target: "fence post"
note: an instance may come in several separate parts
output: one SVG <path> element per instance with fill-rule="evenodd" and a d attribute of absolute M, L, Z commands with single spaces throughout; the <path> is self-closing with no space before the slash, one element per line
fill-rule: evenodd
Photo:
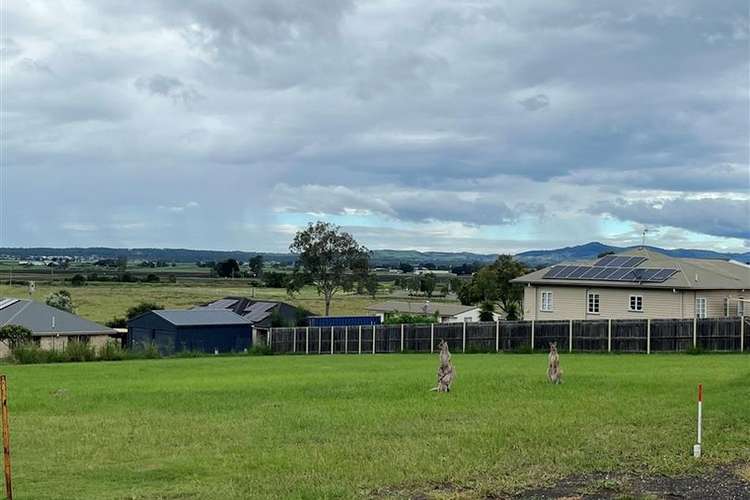
<path fill-rule="evenodd" d="M 612 329 L 612 318 L 608 319 L 608 352 L 611 353 L 612 330 Z"/>
<path fill-rule="evenodd" d="M 348 354 L 348 326 L 349 325 L 345 326 L 345 354 Z"/>
<path fill-rule="evenodd" d="M 693 318 L 693 349 L 694 349 L 699 346 L 698 345 L 698 316 L 697 316 Z"/>
<path fill-rule="evenodd" d="M 372 354 L 376 354 L 376 346 L 375 329 L 375 325 L 372 325 Z"/>
<path fill-rule="evenodd" d="M 431 323 L 430 338 L 430 352 L 433 353 L 434 351 L 434 323 Z"/>
<path fill-rule="evenodd" d="M 293 353 L 296 353 L 296 349 L 297 333 L 297 329 L 296 326 L 293 330 Z"/>
<path fill-rule="evenodd" d="M 268 333 L 267 340 L 269 349 L 273 352 L 272 336 L 273 328 L 269 328 Z"/>
<path fill-rule="evenodd" d="M 358 330 L 358 354 L 361 354 L 362 352 L 362 325 L 359 325 Z"/>
<path fill-rule="evenodd" d="M 309 354 L 309 327 L 306 327 L 305 336 L 305 353 L 308 354 Z"/>
<path fill-rule="evenodd" d="M 499 336 L 500 328 L 500 319 L 496 320 L 496 333 L 496 352 L 499 352 L 500 340 Z"/>
<path fill-rule="evenodd" d="M 745 320 L 744 315 L 740 317 L 741 324 L 740 325 L 740 352 L 744 352 L 744 332 Z"/>
<path fill-rule="evenodd" d="M 401 326 L 401 330 L 400 347 L 400 351 L 403 352 L 404 350 L 404 325 L 402 322 Z"/>
<path fill-rule="evenodd" d="M 534 349 L 535 333 L 535 322 L 532 318 L 531 323 L 531 344 L 530 346 L 532 353 Z"/>
<path fill-rule="evenodd" d="M 573 346 L 573 321 L 571 318 L 569 321 L 569 352 L 572 352 Z"/>
<path fill-rule="evenodd" d="M 647 319 L 647 354 L 650 354 L 651 348 L 651 318 Z"/>
<path fill-rule="evenodd" d="M 464 352 L 465 354 L 466 348 L 466 321 L 464 321 L 463 324 L 462 344 L 462 352 Z"/>
<path fill-rule="evenodd" d="M 333 354 L 334 354 L 334 328 L 332 325 L 331 330 L 331 338 L 330 345 L 331 343 L 330 349 L 330 353 Z"/>
<path fill-rule="evenodd" d="M 319 327 L 318 330 L 319 335 L 318 336 L 318 354 L 322 354 L 322 327 Z"/>
<path fill-rule="evenodd" d="M 4 471 L 6 494 L 8 500 L 12 500 L 13 496 L 12 492 L 11 473 L 10 437 L 9 430 L 9 419 L 7 399 L 8 399 L 7 388 L 7 381 L 5 375 L 0 375 L 0 401 L 2 416 L 2 430 L 4 457 Z"/>

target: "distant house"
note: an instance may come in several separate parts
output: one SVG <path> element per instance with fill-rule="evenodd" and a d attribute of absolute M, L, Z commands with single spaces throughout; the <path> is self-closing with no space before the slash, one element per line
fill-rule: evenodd
<path fill-rule="evenodd" d="M 650 250 L 639 248 L 587 261 L 568 262 L 548 267 L 517 278 L 513 282 L 524 285 L 523 319 L 549 320 L 566 319 L 622 319 L 720 317 L 743 315 L 750 295 L 750 266 L 734 261 L 670 257 Z"/>
<path fill-rule="evenodd" d="M 241 352 L 251 346 L 252 328 L 251 322 L 229 310 L 213 309 L 193 309 L 191 310 L 157 310 L 144 313 L 128 321 L 128 347 L 132 349 L 141 349 L 151 344 L 155 345 L 163 355 L 182 351 L 219 352 Z"/>
<path fill-rule="evenodd" d="M 389 314 L 407 314 L 418 315 L 437 316 L 437 322 L 443 323 L 454 322 L 472 322 L 479 321 L 480 309 L 479 307 L 471 305 L 466 306 L 458 304 L 426 302 L 402 301 L 389 301 L 387 302 L 367 307 L 367 310 L 377 314 L 383 322 Z M 495 320 L 502 319 L 502 315 L 494 312 L 493 316 Z"/>
<path fill-rule="evenodd" d="M 97 348 L 105 345 L 108 340 L 115 339 L 119 340 L 119 334 L 115 330 L 75 315 L 29 299 L 19 299 L 8 298 L 0 300 L 0 327 L 7 325 L 18 325 L 28 328 L 32 333 L 32 340 L 44 349 L 63 349 L 69 341 L 73 340 L 90 344 Z M 8 346 L 0 342 L 0 357 L 6 357 L 9 353 Z"/>

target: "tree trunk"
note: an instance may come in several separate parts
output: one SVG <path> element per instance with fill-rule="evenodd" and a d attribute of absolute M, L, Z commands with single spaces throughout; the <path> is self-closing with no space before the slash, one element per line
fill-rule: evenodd
<path fill-rule="evenodd" d="M 328 316 L 329 314 L 330 309 L 331 297 L 327 295 L 324 296 L 325 306 L 325 316 Z"/>

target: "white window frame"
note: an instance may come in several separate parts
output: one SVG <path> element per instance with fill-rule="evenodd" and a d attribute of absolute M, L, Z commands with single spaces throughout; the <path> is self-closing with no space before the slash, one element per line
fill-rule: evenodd
<path fill-rule="evenodd" d="M 707 317 L 707 299 L 704 297 L 696 297 L 695 306 L 695 314 L 696 318 L 703 319 Z"/>
<path fill-rule="evenodd" d="M 600 294 L 596 292 L 587 292 L 587 310 L 588 314 L 600 314 Z"/>
<path fill-rule="evenodd" d="M 542 290 L 540 298 L 540 311 L 545 312 L 550 312 L 554 311 L 553 292 L 549 290 Z M 548 297 L 547 301 L 544 297 Z"/>
<path fill-rule="evenodd" d="M 628 310 L 631 312 L 643 312 L 644 309 L 643 304 L 643 295 L 638 295 L 634 294 L 629 296 Z"/>
<path fill-rule="evenodd" d="M 724 300 L 724 316 L 726 317 L 730 317 L 730 299 L 727 297 L 725 297 Z"/>
<path fill-rule="evenodd" d="M 740 296 L 738 299 L 737 304 L 737 308 L 736 313 L 737 311 L 737 316 L 741 316 L 740 317 L 744 316 L 745 303 L 743 302 L 744 298 L 744 297 Z"/>

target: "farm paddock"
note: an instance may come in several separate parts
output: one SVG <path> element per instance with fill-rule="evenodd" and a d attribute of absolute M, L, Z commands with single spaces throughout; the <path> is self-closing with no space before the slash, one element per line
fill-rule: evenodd
<path fill-rule="evenodd" d="M 464 498 L 501 497 L 531 488 L 540 491 L 570 477 L 601 474 L 699 476 L 728 465 L 739 470 L 750 461 L 750 355 L 564 355 L 565 384 L 553 387 L 544 381 L 546 356 L 501 354 L 453 355 L 458 377 L 449 395 L 427 391 L 435 384 L 436 355 L 218 357 L 52 365 L 2 366 L 9 380 L 15 494 L 18 499 L 83 498 L 335 498 L 398 496 L 409 491 Z M 697 462 L 688 454 L 695 438 L 695 387 L 702 382 L 705 389 L 704 458 Z M 434 485 L 451 485 L 448 491 Z"/>

